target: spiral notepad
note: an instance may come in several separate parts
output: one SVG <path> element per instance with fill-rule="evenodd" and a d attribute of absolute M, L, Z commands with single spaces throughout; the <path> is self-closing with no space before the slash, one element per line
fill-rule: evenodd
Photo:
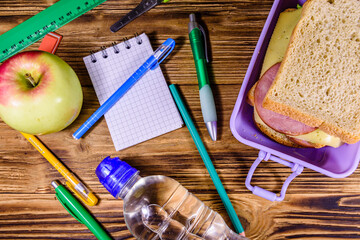
<path fill-rule="evenodd" d="M 147 140 L 179 128 L 184 124 L 172 97 L 160 67 L 155 69 L 148 71 L 105 115 L 106 122 L 108 126 L 116 150 L 121 150 Z M 103 48 L 99 51 L 83 58 L 92 82 L 100 104 L 102 104 L 135 72 L 146 60 L 153 52 L 150 42 L 146 34 L 144 33 L 118 44 L 114 44 L 108 48 Z"/>

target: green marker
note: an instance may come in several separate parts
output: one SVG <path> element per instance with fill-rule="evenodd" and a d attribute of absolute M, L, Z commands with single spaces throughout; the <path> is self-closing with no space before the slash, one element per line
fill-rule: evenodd
<path fill-rule="evenodd" d="M 57 198 L 66 210 L 76 219 L 81 223 L 85 225 L 95 236 L 97 238 L 101 240 L 110 240 L 112 239 L 96 220 L 85 208 L 64 186 L 60 184 L 56 181 L 52 181 L 52 185 L 55 189 Z"/>
<path fill-rule="evenodd" d="M 209 61 L 207 55 L 207 51 L 205 33 L 202 27 L 197 23 L 195 18 L 195 14 L 190 14 L 190 21 L 188 26 L 189 36 L 190 41 L 196 68 L 197 75 L 199 86 L 199 90 L 201 107 L 203 118 L 210 136 L 213 141 L 216 141 L 217 137 L 217 117 L 215 104 L 213 95 L 209 83 L 207 68 L 207 64 Z"/>

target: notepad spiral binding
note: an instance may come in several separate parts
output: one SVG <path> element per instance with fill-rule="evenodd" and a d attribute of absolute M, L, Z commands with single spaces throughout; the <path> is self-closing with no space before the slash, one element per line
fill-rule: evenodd
<path fill-rule="evenodd" d="M 100 48 L 102 57 L 105 58 L 106 58 L 109 56 L 107 52 L 110 49 L 105 47 L 107 46 L 103 46 L 101 47 Z M 121 53 L 120 52 L 120 50 L 118 46 L 116 45 L 118 44 L 117 42 L 113 42 L 111 45 L 115 54 Z M 129 49 L 132 47 L 127 37 L 124 37 L 122 42 L 126 43 L 125 44 L 125 49 Z M 97 58 L 95 56 L 96 51 L 90 51 L 90 54 L 91 62 L 95 63 L 97 62 Z M 136 33 L 134 34 L 136 41 L 137 45 L 141 45 L 143 41 L 138 33 Z"/>

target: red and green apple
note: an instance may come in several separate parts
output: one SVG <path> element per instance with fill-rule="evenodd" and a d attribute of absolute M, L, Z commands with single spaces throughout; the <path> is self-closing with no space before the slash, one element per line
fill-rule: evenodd
<path fill-rule="evenodd" d="M 83 101 L 83 96 L 81 86 L 78 78 L 75 72 L 67 63 L 57 56 L 47 52 L 41 51 L 27 51 L 15 55 L 3 62 L 0 66 L 0 116 L 3 121 L 11 127 L 19 131 L 35 135 L 41 135 L 59 131 L 65 128 L 73 122 L 79 114 Z"/>

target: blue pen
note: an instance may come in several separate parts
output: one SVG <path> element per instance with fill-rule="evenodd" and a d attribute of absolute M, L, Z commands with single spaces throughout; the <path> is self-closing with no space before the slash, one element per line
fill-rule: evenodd
<path fill-rule="evenodd" d="M 171 52 L 174 49 L 175 43 L 174 39 L 168 38 L 140 67 L 140 68 L 133 73 L 116 91 L 112 96 L 105 101 L 105 103 L 100 106 L 97 111 L 90 116 L 90 117 L 73 135 L 74 138 L 77 139 L 81 138 L 92 126 L 97 120 L 101 117 L 122 97 L 142 76 L 149 70 L 154 70 Z"/>

